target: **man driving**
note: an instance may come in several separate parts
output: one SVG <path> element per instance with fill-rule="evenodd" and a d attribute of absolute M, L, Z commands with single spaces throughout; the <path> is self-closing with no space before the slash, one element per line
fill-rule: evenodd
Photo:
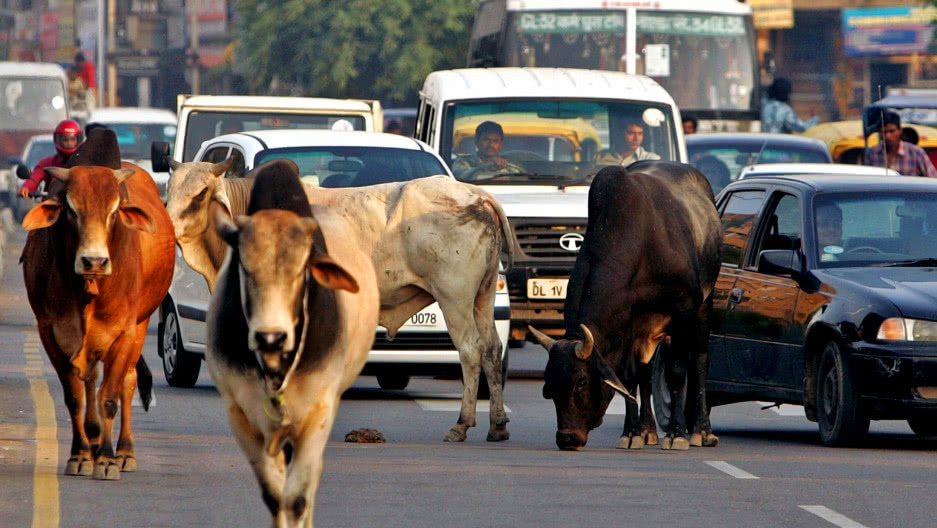
<path fill-rule="evenodd" d="M 504 134 L 503 129 L 498 123 L 491 121 L 484 121 L 475 129 L 475 136 L 476 154 L 463 156 L 454 161 L 452 168 L 455 177 L 462 181 L 469 181 L 493 175 L 525 172 L 521 167 L 500 156 L 500 152 L 503 146 Z"/>

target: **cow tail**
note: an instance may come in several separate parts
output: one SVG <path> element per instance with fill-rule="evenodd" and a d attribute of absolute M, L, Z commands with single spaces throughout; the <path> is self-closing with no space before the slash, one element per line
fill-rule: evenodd
<path fill-rule="evenodd" d="M 144 411 L 148 411 L 152 398 L 152 391 L 153 381 L 152 374 L 142 355 L 141 355 L 136 363 L 136 367 L 138 391 Z"/>
<path fill-rule="evenodd" d="M 502 237 L 502 248 L 505 252 L 506 256 L 506 261 L 504 264 L 504 273 L 508 272 L 513 266 L 514 256 L 514 237 L 512 228 L 501 206 L 494 198 L 488 200 L 498 218 L 501 227 Z"/>

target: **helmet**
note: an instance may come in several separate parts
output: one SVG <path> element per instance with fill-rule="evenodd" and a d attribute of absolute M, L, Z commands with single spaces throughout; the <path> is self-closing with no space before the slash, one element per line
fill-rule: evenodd
<path fill-rule="evenodd" d="M 56 150 L 64 156 L 68 156 L 74 153 L 77 149 L 79 144 L 82 140 L 82 131 L 80 126 L 75 120 L 62 120 L 56 127 L 54 131 L 53 137 Z M 73 146 L 68 146 L 64 145 L 66 138 L 71 139 L 73 136 L 76 140 Z"/>

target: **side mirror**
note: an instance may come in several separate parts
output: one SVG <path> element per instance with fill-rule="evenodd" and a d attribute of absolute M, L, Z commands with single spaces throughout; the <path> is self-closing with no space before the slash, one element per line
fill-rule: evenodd
<path fill-rule="evenodd" d="M 797 251 L 793 250 L 764 250 L 759 253 L 758 260 L 758 272 L 761 273 L 775 275 L 789 275 L 796 280 L 802 275 L 800 261 L 797 257 Z"/>
<path fill-rule="evenodd" d="M 22 164 L 18 164 L 15 171 L 17 178 L 23 180 L 28 180 L 31 176 L 31 172 L 28 167 Z"/>
<path fill-rule="evenodd" d="M 153 172 L 168 172 L 170 169 L 170 147 L 168 142 L 162 141 L 154 141 L 151 145 L 151 160 Z"/>

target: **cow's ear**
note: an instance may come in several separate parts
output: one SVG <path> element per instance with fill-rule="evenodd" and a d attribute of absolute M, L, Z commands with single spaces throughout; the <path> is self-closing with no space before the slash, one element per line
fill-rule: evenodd
<path fill-rule="evenodd" d="M 330 289 L 345 290 L 355 294 L 360 290 L 356 280 L 342 267 L 327 255 L 317 255 L 312 258 L 311 268 L 312 274 L 317 283 Z"/>
<path fill-rule="evenodd" d="M 233 217 L 233 210 L 229 199 L 220 181 L 216 183 L 218 186 L 213 194 L 211 203 L 224 210 L 224 212 L 229 217 Z"/>
<path fill-rule="evenodd" d="M 149 233 L 156 233 L 156 225 L 151 216 L 144 210 L 138 206 L 130 203 L 124 203 L 119 206 L 118 211 L 120 221 L 128 228 L 139 230 Z M 130 169 L 132 173 L 136 171 Z"/>
<path fill-rule="evenodd" d="M 62 209 L 62 203 L 55 199 L 49 199 L 40 203 L 31 209 L 24 218 L 22 222 L 23 228 L 27 230 L 33 230 L 47 227 L 53 225 L 58 219 Z"/>
<path fill-rule="evenodd" d="M 636 402 L 636 398 L 626 389 L 609 364 L 599 353 L 594 354 L 594 359 L 603 382 L 608 385 L 624 397 L 632 400 Z"/>
<path fill-rule="evenodd" d="M 218 235 L 230 246 L 234 248 L 237 248 L 240 229 L 225 212 L 218 209 L 213 216 L 214 227 Z"/>

